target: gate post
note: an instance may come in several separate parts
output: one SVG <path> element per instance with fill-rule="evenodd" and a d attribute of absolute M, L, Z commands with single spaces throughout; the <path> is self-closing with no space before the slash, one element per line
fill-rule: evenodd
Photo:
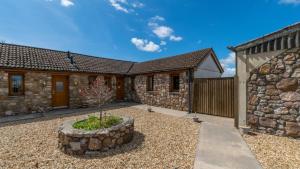
<path fill-rule="evenodd" d="M 237 128 L 239 128 L 239 119 L 238 104 L 239 104 L 238 99 L 239 94 L 238 93 L 238 83 L 239 85 L 238 77 L 236 74 L 234 77 L 234 126 Z"/>

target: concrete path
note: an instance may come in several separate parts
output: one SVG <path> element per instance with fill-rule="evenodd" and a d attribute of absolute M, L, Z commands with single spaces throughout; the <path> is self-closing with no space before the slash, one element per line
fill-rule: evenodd
<path fill-rule="evenodd" d="M 248 146 L 245 142 L 237 129 L 231 126 L 219 124 L 208 122 L 203 122 L 200 128 L 199 141 L 197 146 L 196 155 L 194 166 L 194 169 L 262 169 L 259 163 L 250 150 Z"/>
<path fill-rule="evenodd" d="M 172 110 L 172 109 L 163 108 L 159 107 L 151 106 L 152 111 L 159 113 L 160 113 L 173 116 L 178 117 L 183 117 L 187 115 L 189 113 L 185 111 Z M 147 110 L 149 106 L 144 104 L 140 104 L 138 105 L 130 106 L 132 107 L 143 110 L 147 111 Z"/>
<path fill-rule="evenodd" d="M 196 156 L 194 165 L 194 169 L 262 169 L 259 163 L 250 150 L 248 146 L 243 139 L 239 132 L 234 126 L 234 120 L 231 118 L 226 118 L 207 115 L 201 114 L 189 114 L 186 112 L 151 106 L 152 110 L 156 112 L 178 117 L 182 117 L 189 118 L 198 117 L 202 121 L 200 129 L 198 144 L 196 150 Z M 132 107 L 148 111 L 147 110 L 149 106 L 145 105 L 134 105 Z"/>

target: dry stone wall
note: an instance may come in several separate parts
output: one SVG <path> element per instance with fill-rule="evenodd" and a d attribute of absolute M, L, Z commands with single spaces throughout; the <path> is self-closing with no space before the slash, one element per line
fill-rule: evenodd
<path fill-rule="evenodd" d="M 251 125 L 252 129 L 265 133 L 275 134 L 281 136 L 288 136 L 298 138 L 300 137 L 300 65 L 300 53 L 299 49 L 292 49 L 272 59 L 250 73 L 250 78 L 247 83 L 248 91 L 248 100 L 247 121 L 249 125 Z"/>
<path fill-rule="evenodd" d="M 72 127 L 75 121 L 67 121 L 59 127 L 58 134 L 58 138 L 59 148 L 64 152 L 71 155 L 91 155 L 95 153 L 109 150 L 127 143 L 133 139 L 134 131 L 134 119 L 130 117 L 122 117 L 124 121 L 120 124 L 110 128 L 88 131 L 84 130 L 76 129 Z"/>

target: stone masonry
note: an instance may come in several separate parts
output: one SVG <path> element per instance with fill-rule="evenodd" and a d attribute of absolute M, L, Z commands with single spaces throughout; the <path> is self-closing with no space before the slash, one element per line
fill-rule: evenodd
<path fill-rule="evenodd" d="M 8 72 L 0 70 L 0 116 L 6 116 L 31 113 L 46 112 L 52 110 L 52 72 L 32 71 L 28 71 L 24 72 L 25 92 L 24 96 L 8 96 Z M 124 100 L 137 102 L 167 108 L 188 111 L 188 78 L 186 71 L 180 72 L 180 87 L 179 92 L 170 92 L 170 72 L 154 73 L 154 91 L 147 91 L 146 88 L 147 75 L 137 75 L 134 79 L 134 89 L 132 89 L 132 77 L 125 77 L 125 82 L 124 86 L 125 94 Z M 92 96 L 83 96 L 79 93 L 80 88 L 88 88 L 89 84 L 88 80 L 89 74 L 73 73 L 69 75 L 69 107 L 71 108 L 90 107 L 98 105 L 98 99 Z M 111 75 L 113 95 L 109 101 L 114 101 L 116 97 L 116 76 Z M 104 78 L 104 76 L 100 75 L 97 77 Z"/>
<path fill-rule="evenodd" d="M 28 71 L 24 73 L 24 80 L 25 92 L 23 96 L 9 96 L 8 79 L 8 73 L 0 70 L 0 116 L 7 116 L 21 114 L 44 112 L 48 111 L 52 109 L 52 73 L 48 72 L 42 72 Z M 70 108 L 89 107 L 98 105 L 97 98 L 90 96 L 81 96 L 79 93 L 79 89 L 83 87 L 88 87 L 88 74 L 70 74 L 69 77 L 69 104 Z M 114 100 L 116 87 L 117 86 L 113 85 L 112 88 L 114 94 L 111 100 Z M 115 76 L 112 76 L 112 82 L 115 81 Z M 99 77 L 104 78 L 103 75 Z M 115 84 L 114 82 L 111 83 Z"/>
<path fill-rule="evenodd" d="M 281 136 L 288 136 L 296 138 L 300 138 L 300 86 L 299 88 L 300 80 L 300 49 L 294 49 L 273 58 L 269 61 L 251 72 L 250 77 L 247 83 L 248 91 L 248 99 L 247 122 L 254 130 L 265 133 L 273 134 Z"/>
<path fill-rule="evenodd" d="M 47 73 L 26 72 L 24 75 L 25 79 L 25 91 L 24 96 L 8 96 L 9 91 L 8 86 L 8 73 L 0 70 L 0 116 L 7 115 L 14 115 L 20 113 L 30 113 L 43 112 L 49 110 L 51 106 L 51 74 Z"/>
<path fill-rule="evenodd" d="M 147 75 L 137 75 L 135 78 L 135 88 L 130 95 L 127 95 L 127 97 L 132 97 L 133 100 L 141 103 L 156 106 L 173 109 L 177 110 L 188 111 L 188 78 L 187 73 L 187 71 L 180 72 L 180 87 L 179 92 L 170 92 L 170 73 L 166 72 L 167 73 L 158 73 L 154 74 L 154 90 L 152 91 L 147 91 L 147 85 L 146 87 L 147 79 Z"/>
<path fill-rule="evenodd" d="M 58 145 L 61 150 L 66 153 L 72 155 L 90 155 L 118 147 L 124 144 L 128 143 L 133 139 L 134 131 L 134 119 L 131 117 L 122 117 L 123 121 L 122 123 L 112 127 L 108 128 L 90 131 L 86 131 L 81 129 L 76 129 L 71 126 L 76 122 L 72 120 L 64 122 L 59 128 L 58 133 L 58 140 L 59 144 Z"/>

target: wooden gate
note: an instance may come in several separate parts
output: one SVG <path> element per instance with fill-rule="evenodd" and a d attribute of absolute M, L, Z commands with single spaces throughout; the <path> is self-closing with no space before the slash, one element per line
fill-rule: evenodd
<path fill-rule="evenodd" d="M 212 115 L 233 118 L 234 116 L 234 104 L 235 100 L 234 95 L 234 78 L 209 78 L 207 79 L 194 79 L 193 96 L 193 112 Z"/>

